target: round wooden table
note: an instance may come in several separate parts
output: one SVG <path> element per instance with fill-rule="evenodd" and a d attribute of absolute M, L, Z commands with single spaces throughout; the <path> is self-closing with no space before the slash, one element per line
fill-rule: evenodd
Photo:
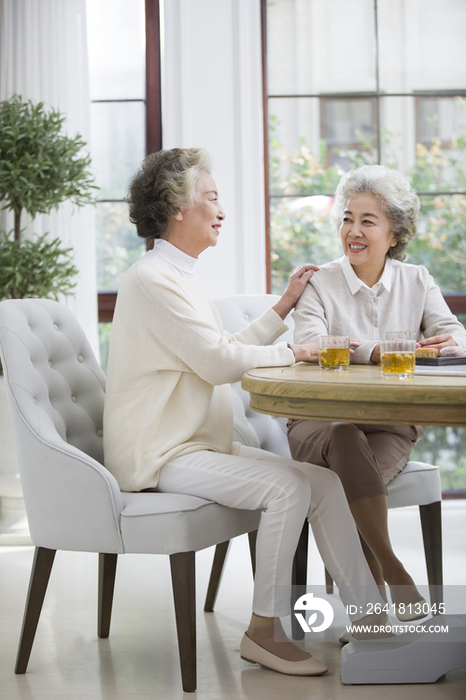
<path fill-rule="evenodd" d="M 243 375 L 241 387 L 250 393 L 250 405 L 253 410 L 262 413 L 295 418 L 362 423 L 413 424 L 445 426 L 466 426 L 466 372 L 456 376 L 440 375 L 418 375 L 406 380 L 383 377 L 379 366 L 351 365 L 347 371 L 324 371 L 317 365 L 301 363 L 290 367 L 253 369 Z"/>
<path fill-rule="evenodd" d="M 242 387 L 250 393 L 250 407 L 257 412 L 274 415 L 307 419 L 361 423 L 417 424 L 447 426 L 466 426 L 466 372 L 459 376 L 435 375 L 415 375 L 412 379 L 384 378 L 379 366 L 351 365 L 347 371 L 322 371 L 319 366 L 303 363 L 291 367 L 253 369 L 242 376 Z M 453 624 L 458 625 L 463 645 L 449 645 L 459 651 L 460 661 L 444 654 L 445 637 L 430 635 L 429 643 L 424 643 L 423 635 L 409 639 L 398 649 L 381 642 L 349 644 L 342 648 L 340 670 L 342 683 L 373 684 L 417 682 L 422 683 L 431 682 L 447 671 L 464 665 L 466 657 L 466 640 L 464 615 L 434 618 L 444 624 L 452 623 L 452 638 L 457 631 Z M 441 670 L 435 673 L 439 658 L 446 658 Z M 298 565 L 307 568 L 307 560 Z M 306 540 L 303 548 L 307 551 Z"/>

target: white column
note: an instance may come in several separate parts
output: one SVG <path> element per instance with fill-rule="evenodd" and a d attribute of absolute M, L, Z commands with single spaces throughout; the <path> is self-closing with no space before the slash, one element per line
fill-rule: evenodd
<path fill-rule="evenodd" d="M 260 0 L 170 0 L 164 2 L 163 79 L 163 148 L 182 147 L 206 147 L 211 154 L 214 164 L 214 176 L 227 217 L 217 246 L 203 253 L 196 270 L 210 298 L 239 293 L 264 293 L 266 288 L 262 97 Z"/>

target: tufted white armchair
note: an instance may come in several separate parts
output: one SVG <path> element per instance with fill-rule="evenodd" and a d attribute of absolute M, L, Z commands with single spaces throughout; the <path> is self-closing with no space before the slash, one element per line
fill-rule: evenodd
<path fill-rule="evenodd" d="M 388 485 L 388 507 L 393 508 L 415 505 L 419 506 L 428 577 L 433 602 L 441 602 L 443 578 L 442 573 L 441 496 L 439 467 L 411 460 L 401 472 Z M 290 457 L 287 436 L 286 419 L 257 413 L 249 409 L 249 394 L 243 390 L 239 382 L 231 386 L 235 421 L 235 439 L 244 444 L 257 447 Z M 258 317 L 277 302 L 279 297 L 275 295 L 234 295 L 214 301 L 221 315 L 224 328 L 231 333 L 236 332 Z M 293 580 L 294 585 L 306 585 L 308 530 L 306 523 L 299 543 L 294 565 Z M 212 609 L 222 568 L 221 557 L 225 558 L 227 548 L 224 543 L 223 548 L 218 547 L 216 567 L 211 578 L 206 606 L 207 611 Z M 276 341 L 292 342 L 294 323 L 290 314 L 285 321 L 290 329 Z M 333 583 L 326 571 L 327 588 L 330 593 Z M 295 632 L 296 637 L 301 630 L 298 626 Z"/>
<path fill-rule="evenodd" d="M 147 493 L 121 493 L 114 477 L 104 466 L 102 427 L 105 377 L 77 320 L 67 308 L 51 300 L 7 300 L 0 303 L 0 350 L 31 538 L 36 548 L 15 671 L 22 674 L 26 671 L 56 549 L 99 552 L 99 588 L 98 637 L 106 638 L 109 634 L 115 576 L 118 554 L 139 553 L 169 554 L 170 558 L 183 686 L 184 691 L 195 691 L 196 681 L 195 552 L 257 529 L 260 513 L 231 509 L 197 497 L 175 494 Z"/>
<path fill-rule="evenodd" d="M 241 389 L 241 382 L 236 382 L 232 387 L 232 401 L 235 422 L 234 426 L 235 440 L 249 446 L 258 447 L 283 456 L 290 457 L 287 437 L 286 418 L 264 415 L 251 410 L 249 406 L 249 393 Z M 237 332 L 254 320 L 258 318 L 280 298 L 275 295 L 236 295 L 217 299 L 215 303 L 221 315 L 224 328 L 231 333 Z M 277 342 L 293 342 L 293 333 L 294 323 L 292 317 L 288 316 L 286 323 L 289 327 L 288 331 L 279 338 Z"/>

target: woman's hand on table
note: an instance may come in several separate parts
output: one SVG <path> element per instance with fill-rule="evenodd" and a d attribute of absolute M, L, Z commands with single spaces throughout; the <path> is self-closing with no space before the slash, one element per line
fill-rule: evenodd
<path fill-rule="evenodd" d="M 461 350 L 456 344 L 451 334 L 440 334 L 442 335 L 435 336 L 421 340 L 418 344 L 418 347 L 424 348 L 428 348 L 437 349 L 441 355 L 445 356 L 449 354 L 456 355 L 457 353 L 453 351 L 453 348 L 457 348 Z M 451 351 L 440 352 L 446 348 L 452 348 Z"/>
<path fill-rule="evenodd" d="M 370 361 L 375 364 L 379 364 L 380 362 L 380 344 L 376 344 L 372 352 L 370 357 Z"/>
<path fill-rule="evenodd" d="M 373 349 L 373 350 L 370 357 L 370 362 L 376 364 L 380 364 L 381 360 L 380 351 L 380 345 L 378 342 Z M 416 343 L 416 348 L 420 347 L 420 343 Z"/>
<path fill-rule="evenodd" d="M 280 300 L 272 307 L 283 321 L 297 303 L 310 279 L 319 268 L 313 265 L 308 264 L 299 267 L 289 279 L 285 290 Z"/>
<path fill-rule="evenodd" d="M 312 343 L 307 345 L 290 345 L 290 347 L 293 351 L 295 355 L 295 362 L 306 362 L 310 363 L 314 362 L 318 362 L 319 356 L 319 343 Z M 350 344 L 350 353 L 353 353 L 355 348 L 357 348 L 361 343 L 361 341 L 357 339 L 351 339 Z"/>
<path fill-rule="evenodd" d="M 312 343 L 307 345 L 296 345 L 290 344 L 289 347 L 293 350 L 295 357 L 295 362 L 308 362 L 306 363 L 318 362 L 319 354 L 319 347 L 318 343 Z"/>
<path fill-rule="evenodd" d="M 416 348 L 430 348 L 437 349 L 441 356 L 464 356 L 464 350 L 459 346 L 457 346 L 451 334 L 442 334 L 440 335 L 424 339 L 416 343 Z M 371 362 L 376 363 L 380 363 L 380 346 L 378 343 L 374 348 L 370 358 Z"/>

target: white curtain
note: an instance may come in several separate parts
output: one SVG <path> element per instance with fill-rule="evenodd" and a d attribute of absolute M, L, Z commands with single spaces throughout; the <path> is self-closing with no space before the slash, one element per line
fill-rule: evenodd
<path fill-rule="evenodd" d="M 90 108 L 86 30 L 86 0 L 0 0 L 0 100 L 5 99 L 16 93 L 35 102 L 41 101 L 66 115 L 65 129 L 70 136 L 80 133 L 86 143 L 90 145 Z M 26 235 L 49 233 L 54 238 L 59 237 L 65 246 L 74 249 L 74 261 L 79 271 L 74 295 L 66 298 L 65 303 L 73 310 L 84 329 L 98 358 L 98 338 L 94 210 L 92 206 L 74 207 L 66 201 L 48 216 L 37 216 L 32 225 L 25 215 L 21 225 L 26 228 Z M 12 216 L 2 211 L 0 218 L 0 230 L 12 229 Z"/>

